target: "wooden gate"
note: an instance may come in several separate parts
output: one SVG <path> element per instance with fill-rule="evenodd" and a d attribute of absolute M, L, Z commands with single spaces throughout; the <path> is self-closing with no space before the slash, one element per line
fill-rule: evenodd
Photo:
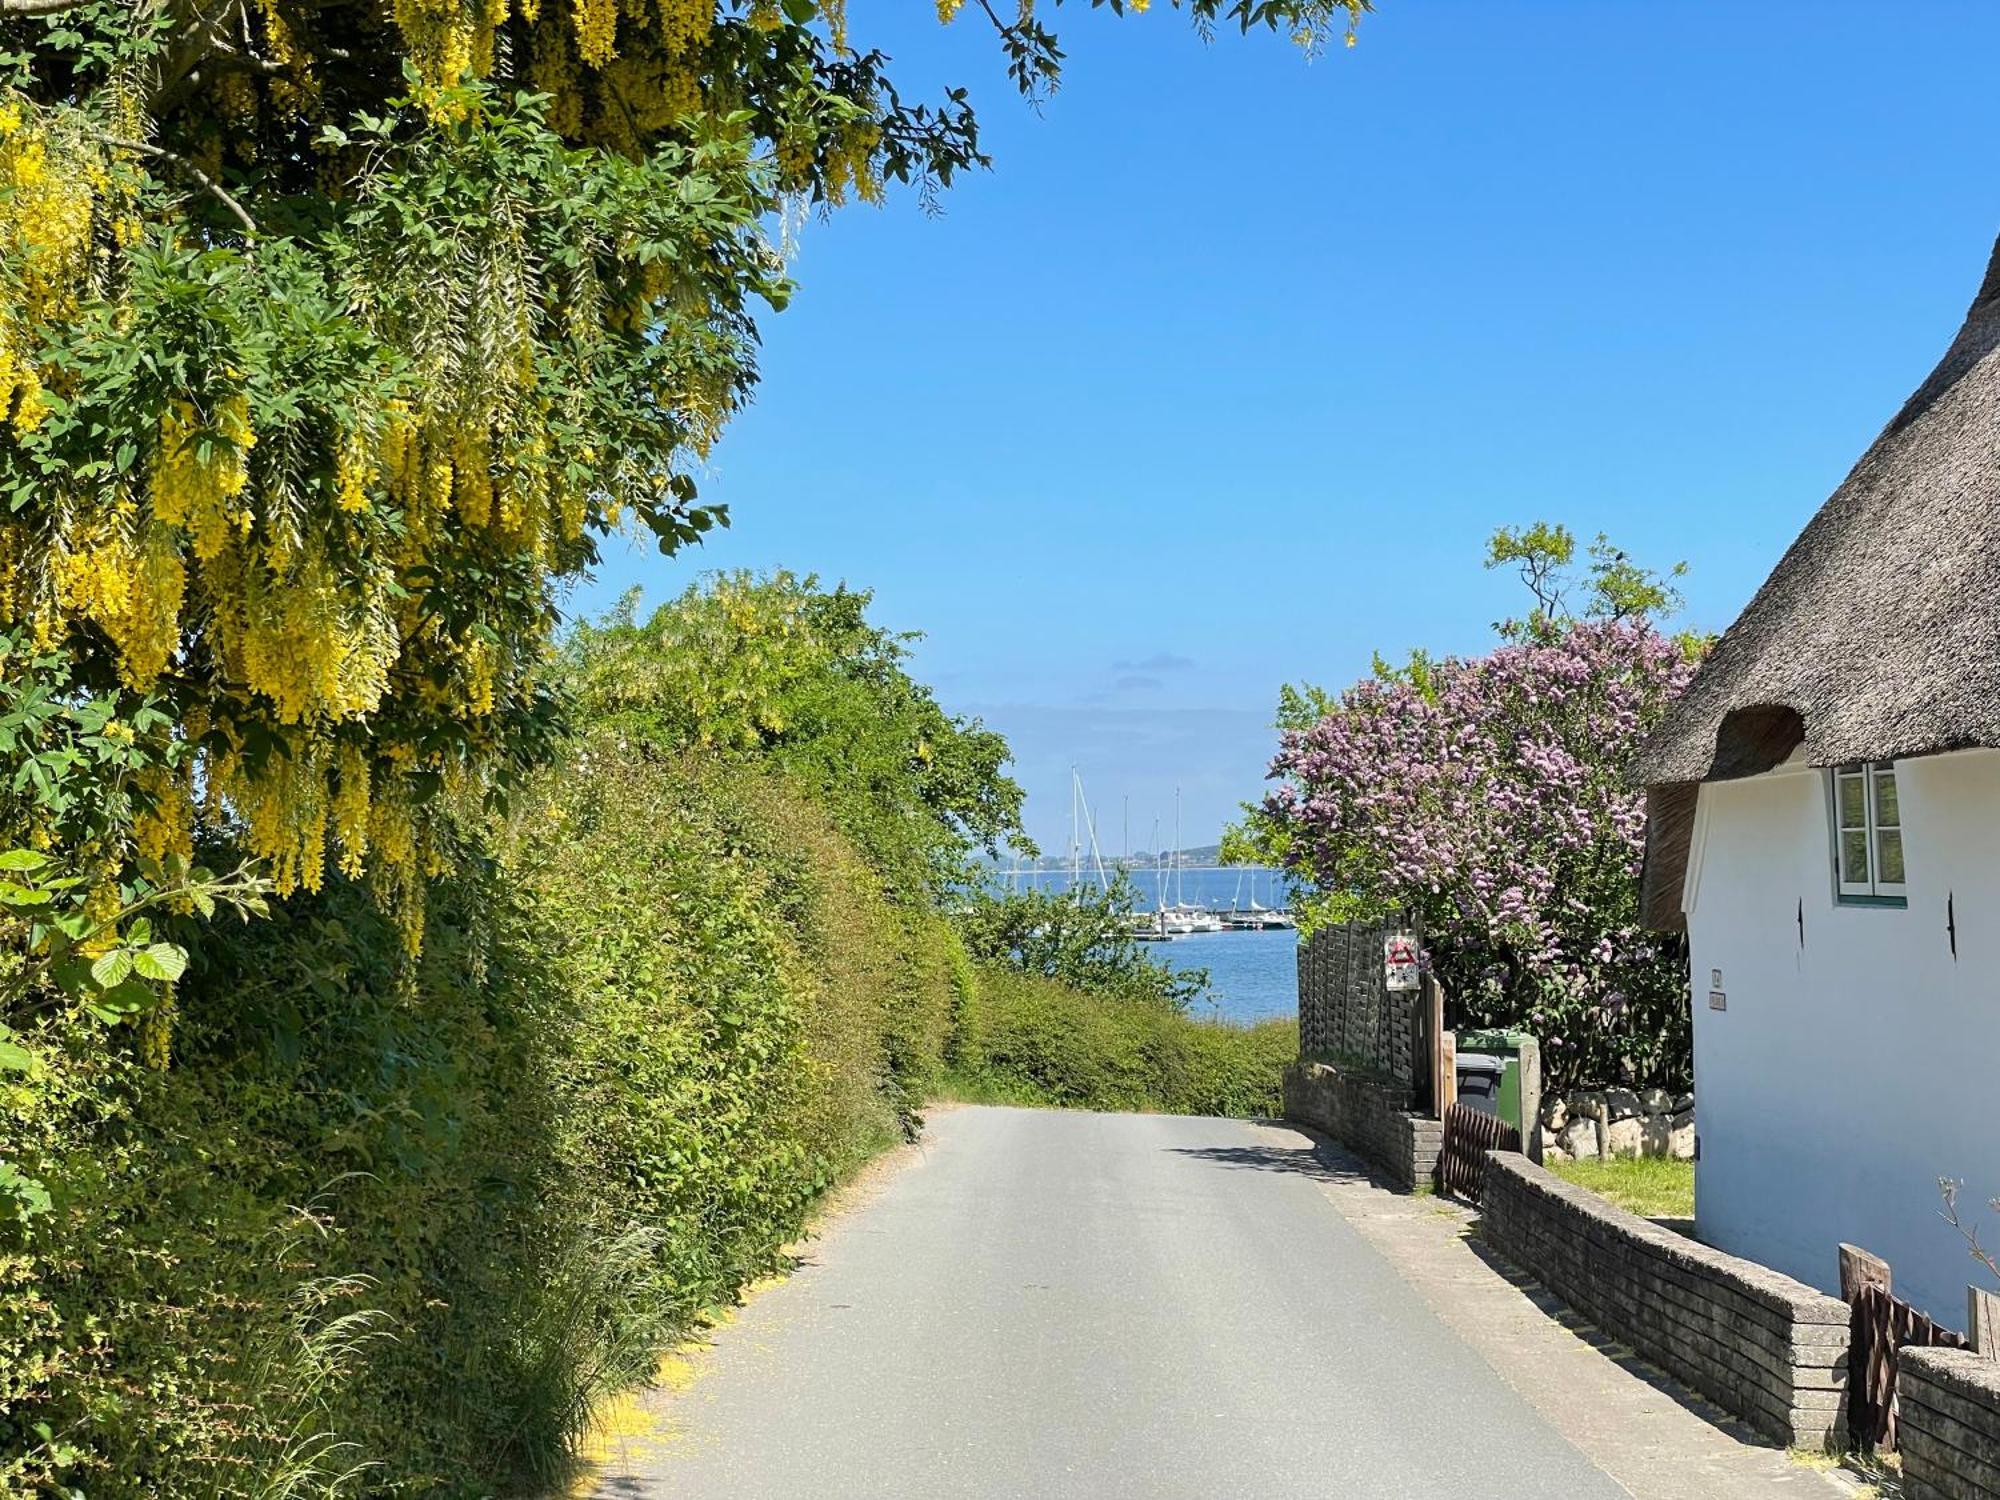
<path fill-rule="evenodd" d="M 1495 1116 L 1454 1101 L 1444 1111 L 1442 1145 L 1438 1163 L 1439 1187 L 1444 1192 L 1476 1204 L 1481 1202 L 1487 1151 L 1493 1150 L 1521 1151 L 1521 1135 L 1515 1127 Z"/>
<path fill-rule="evenodd" d="M 1895 1448 L 1897 1410 L 1896 1385 L 1898 1351 L 1906 1347 L 1969 1348 L 1969 1340 L 1936 1322 L 1910 1304 L 1895 1297 L 1886 1285 L 1871 1281 L 1857 1286 L 1851 1296 L 1848 1403 L 1850 1439 L 1859 1446 L 1884 1451 Z"/>

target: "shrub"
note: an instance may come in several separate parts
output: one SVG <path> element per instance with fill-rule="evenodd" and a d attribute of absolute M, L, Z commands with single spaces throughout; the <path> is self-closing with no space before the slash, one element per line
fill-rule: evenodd
<path fill-rule="evenodd" d="M 1101 892 L 1083 886 L 1067 891 L 1038 890 L 998 891 L 975 886 L 966 895 L 955 920 L 974 959 L 1004 964 L 1020 971 L 1053 979 L 1075 988 L 1180 1010 L 1207 990 L 1207 970 L 1173 968 L 1155 961 L 1133 935 L 1131 921 L 1136 909 L 1136 894 L 1122 872 L 1114 885 Z"/>
<path fill-rule="evenodd" d="M 866 861 L 814 803 L 777 775 L 746 765 L 657 757 L 600 740 L 548 779 L 490 861 L 465 857 L 433 893 L 419 959 L 361 889 L 341 879 L 244 930 L 203 929 L 178 998 L 174 1066 L 157 1071 L 79 1023 L 32 1034 L 33 1072 L 7 1080 L 0 1155 L 49 1185 L 50 1211 L 0 1230 L 0 1492 L 71 1486 L 97 1497 L 267 1495 L 285 1473 L 305 1487 L 364 1463 L 371 1493 L 472 1496 L 557 1471 L 595 1401 L 650 1371 L 656 1353 L 705 1308 L 776 1264 L 819 1191 L 908 1122 L 940 1067 L 964 969 L 950 929 L 933 911 L 892 906 Z"/>
<path fill-rule="evenodd" d="M 975 1056 L 962 1070 L 958 1086 L 975 1096 L 1080 1108 L 1239 1116 L 1277 1115 L 1283 1069 L 1297 1056 L 1297 1029 L 1294 1021 L 1273 1021 L 1246 1028 L 1194 1020 L 1178 1011 L 1109 994 L 1094 994 L 996 964 L 980 970 Z"/>
<path fill-rule="evenodd" d="M 1687 650 L 1643 621 L 1536 619 L 1482 658 L 1424 659 L 1312 704 L 1319 717 L 1287 728 L 1271 772 L 1283 781 L 1261 810 L 1291 866 L 1317 886 L 1310 917 L 1416 917 L 1459 1024 L 1521 1025 L 1541 1036 L 1551 1082 L 1685 1085 L 1691 1064 L 1683 947 L 1639 923 L 1638 882 L 1645 826 L 1643 797 L 1623 779 L 1631 754 L 1693 675 Z"/>

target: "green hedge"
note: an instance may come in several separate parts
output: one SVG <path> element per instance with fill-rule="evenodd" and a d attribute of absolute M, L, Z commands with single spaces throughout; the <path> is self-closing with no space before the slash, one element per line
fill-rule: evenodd
<path fill-rule="evenodd" d="M 1273 1021 L 1246 1028 L 1198 1020 L 1164 1004 L 1082 991 L 995 964 L 980 969 L 976 1022 L 957 1062 L 955 1083 L 968 1096 L 1083 1108 L 1240 1116 L 1278 1115 L 1282 1073 L 1298 1052 L 1296 1022 Z"/>
<path fill-rule="evenodd" d="M 394 1496 L 483 1495 L 559 1469 L 593 1402 L 641 1376 L 698 1312 L 774 1265 L 818 1193 L 909 1124 L 940 1069 L 952 1018 L 966 1007 L 965 963 L 942 917 L 891 905 L 863 859 L 812 804 L 774 776 L 737 763 L 656 760 L 603 740 L 585 746 L 491 860 L 471 857 L 433 892 L 422 956 L 411 962 L 364 892 L 340 885 L 251 926 L 193 933 L 197 961 L 178 997 L 172 1068 L 158 1072 L 133 1060 L 130 1038 L 66 1022 L 32 1038 L 44 1061 L 0 1082 L 0 1155 L 50 1185 L 51 1211 L 23 1225 L 0 1225 L 0 1494 L 81 1492 L 92 1498 L 319 1495 L 333 1475 L 364 1464 L 357 1488 Z"/>
<path fill-rule="evenodd" d="M 94 1499 L 318 1496 L 351 1470 L 355 1492 L 412 1497 L 487 1495 L 558 1475 L 597 1401 L 643 1377 L 700 1313 L 775 1265 L 818 1195 L 872 1151 L 908 1132 L 947 1070 L 1013 1097 L 1086 1106 L 1239 1114 L 1271 1113 L 1293 1028 L 1201 1025 L 1162 1005 L 1090 996 L 998 967 L 976 970 L 939 912 L 898 898 L 813 794 L 748 760 L 666 756 L 599 735 L 523 802 L 533 806 L 492 849 L 464 851 L 431 894 L 422 956 L 412 960 L 365 890 L 339 884 L 250 925 L 193 928 L 166 1071 L 138 1062 L 131 1035 L 71 1019 L 27 1030 L 39 1060 L 28 1075 L 0 1074 L 0 1157 L 50 1186 L 49 1212 L 0 1229 L 0 1494 L 82 1494 Z"/>

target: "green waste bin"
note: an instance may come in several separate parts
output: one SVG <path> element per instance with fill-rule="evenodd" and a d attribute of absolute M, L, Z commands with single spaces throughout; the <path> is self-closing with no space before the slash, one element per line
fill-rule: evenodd
<path fill-rule="evenodd" d="M 1524 1086 L 1522 1062 L 1524 1051 L 1535 1057 L 1534 1070 L 1538 1073 L 1538 1048 L 1534 1036 L 1524 1031 L 1500 1028 L 1462 1031 L 1457 1034 L 1456 1047 L 1461 1064 L 1469 1055 L 1491 1057 L 1499 1062 L 1501 1070 L 1493 1111 L 1498 1117 L 1522 1131 L 1523 1140 L 1527 1140 L 1532 1119 L 1524 1118 Z M 1528 1080 L 1528 1092 L 1539 1093 L 1539 1078 Z M 1539 1109 L 1539 1099 L 1534 1099 L 1526 1106 L 1531 1112 Z"/>

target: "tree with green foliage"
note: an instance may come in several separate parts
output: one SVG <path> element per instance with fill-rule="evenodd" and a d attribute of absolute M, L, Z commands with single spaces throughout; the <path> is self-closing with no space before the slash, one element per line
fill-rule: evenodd
<path fill-rule="evenodd" d="M 1137 894 L 1122 873 L 1110 889 L 996 891 L 983 884 L 972 887 L 956 919 L 971 954 L 977 961 L 1001 964 L 1087 992 L 1181 1011 L 1208 989 L 1206 970 L 1172 968 L 1154 961 L 1133 934 Z"/>
<path fill-rule="evenodd" d="M 879 201 L 891 182 L 933 191 L 987 161 L 966 91 L 906 102 L 880 52 L 851 37 L 840 0 L 0 0 L 0 625 L 59 655 L 75 692 L 110 694 L 121 723 L 156 704 L 136 825 L 90 843 L 90 882 L 128 882 L 135 849 L 162 835 L 184 850 L 200 820 L 227 825 L 282 892 L 319 886 L 331 865 L 370 875 L 415 941 L 423 883 L 452 820 L 507 798 L 559 727 L 543 669 L 560 587 L 594 562 L 604 537 L 634 528 L 673 553 L 725 518 L 698 495 L 693 471 L 754 382 L 758 320 L 792 293 L 770 227 L 801 206 Z M 1175 0 L 1199 28 L 1283 31 L 1309 49 L 1351 30 L 1369 0 Z M 1063 50 L 1031 3 L 1009 17 L 981 1 L 1022 91 L 1046 94 L 1060 80 Z M 0 845 L 69 837 L 61 826 L 0 827 Z M 1137 0 L 1091 0 L 1122 15 Z"/>
<path fill-rule="evenodd" d="M 1580 617 L 1570 607 L 1569 598 L 1580 582 L 1586 593 L 1580 618 L 1616 621 L 1643 618 L 1663 620 L 1679 612 L 1685 602 L 1676 585 L 1687 574 L 1687 562 L 1678 562 L 1663 573 L 1641 566 L 1601 532 L 1586 550 L 1588 560 L 1582 581 L 1575 577 L 1576 540 L 1564 525 L 1539 521 L 1522 528 L 1498 527 L 1489 541 L 1485 568 L 1515 567 L 1536 604 L 1522 626 L 1496 626 L 1504 633 L 1532 627 L 1538 622 L 1568 622 Z"/>
<path fill-rule="evenodd" d="M 828 806 L 892 881 L 925 900 L 965 877 L 973 854 L 1026 840 L 1020 821 L 1023 791 L 1004 771 L 1009 755 L 1005 739 L 977 721 L 949 715 L 908 669 L 916 634 L 889 632 L 866 619 L 873 595 L 782 571 L 765 577 L 733 572 L 695 585 L 640 623 L 635 591 L 603 621 L 580 624 L 567 638 L 558 661 L 576 720 L 671 750 L 705 750 L 750 757 L 780 769 Z"/>

